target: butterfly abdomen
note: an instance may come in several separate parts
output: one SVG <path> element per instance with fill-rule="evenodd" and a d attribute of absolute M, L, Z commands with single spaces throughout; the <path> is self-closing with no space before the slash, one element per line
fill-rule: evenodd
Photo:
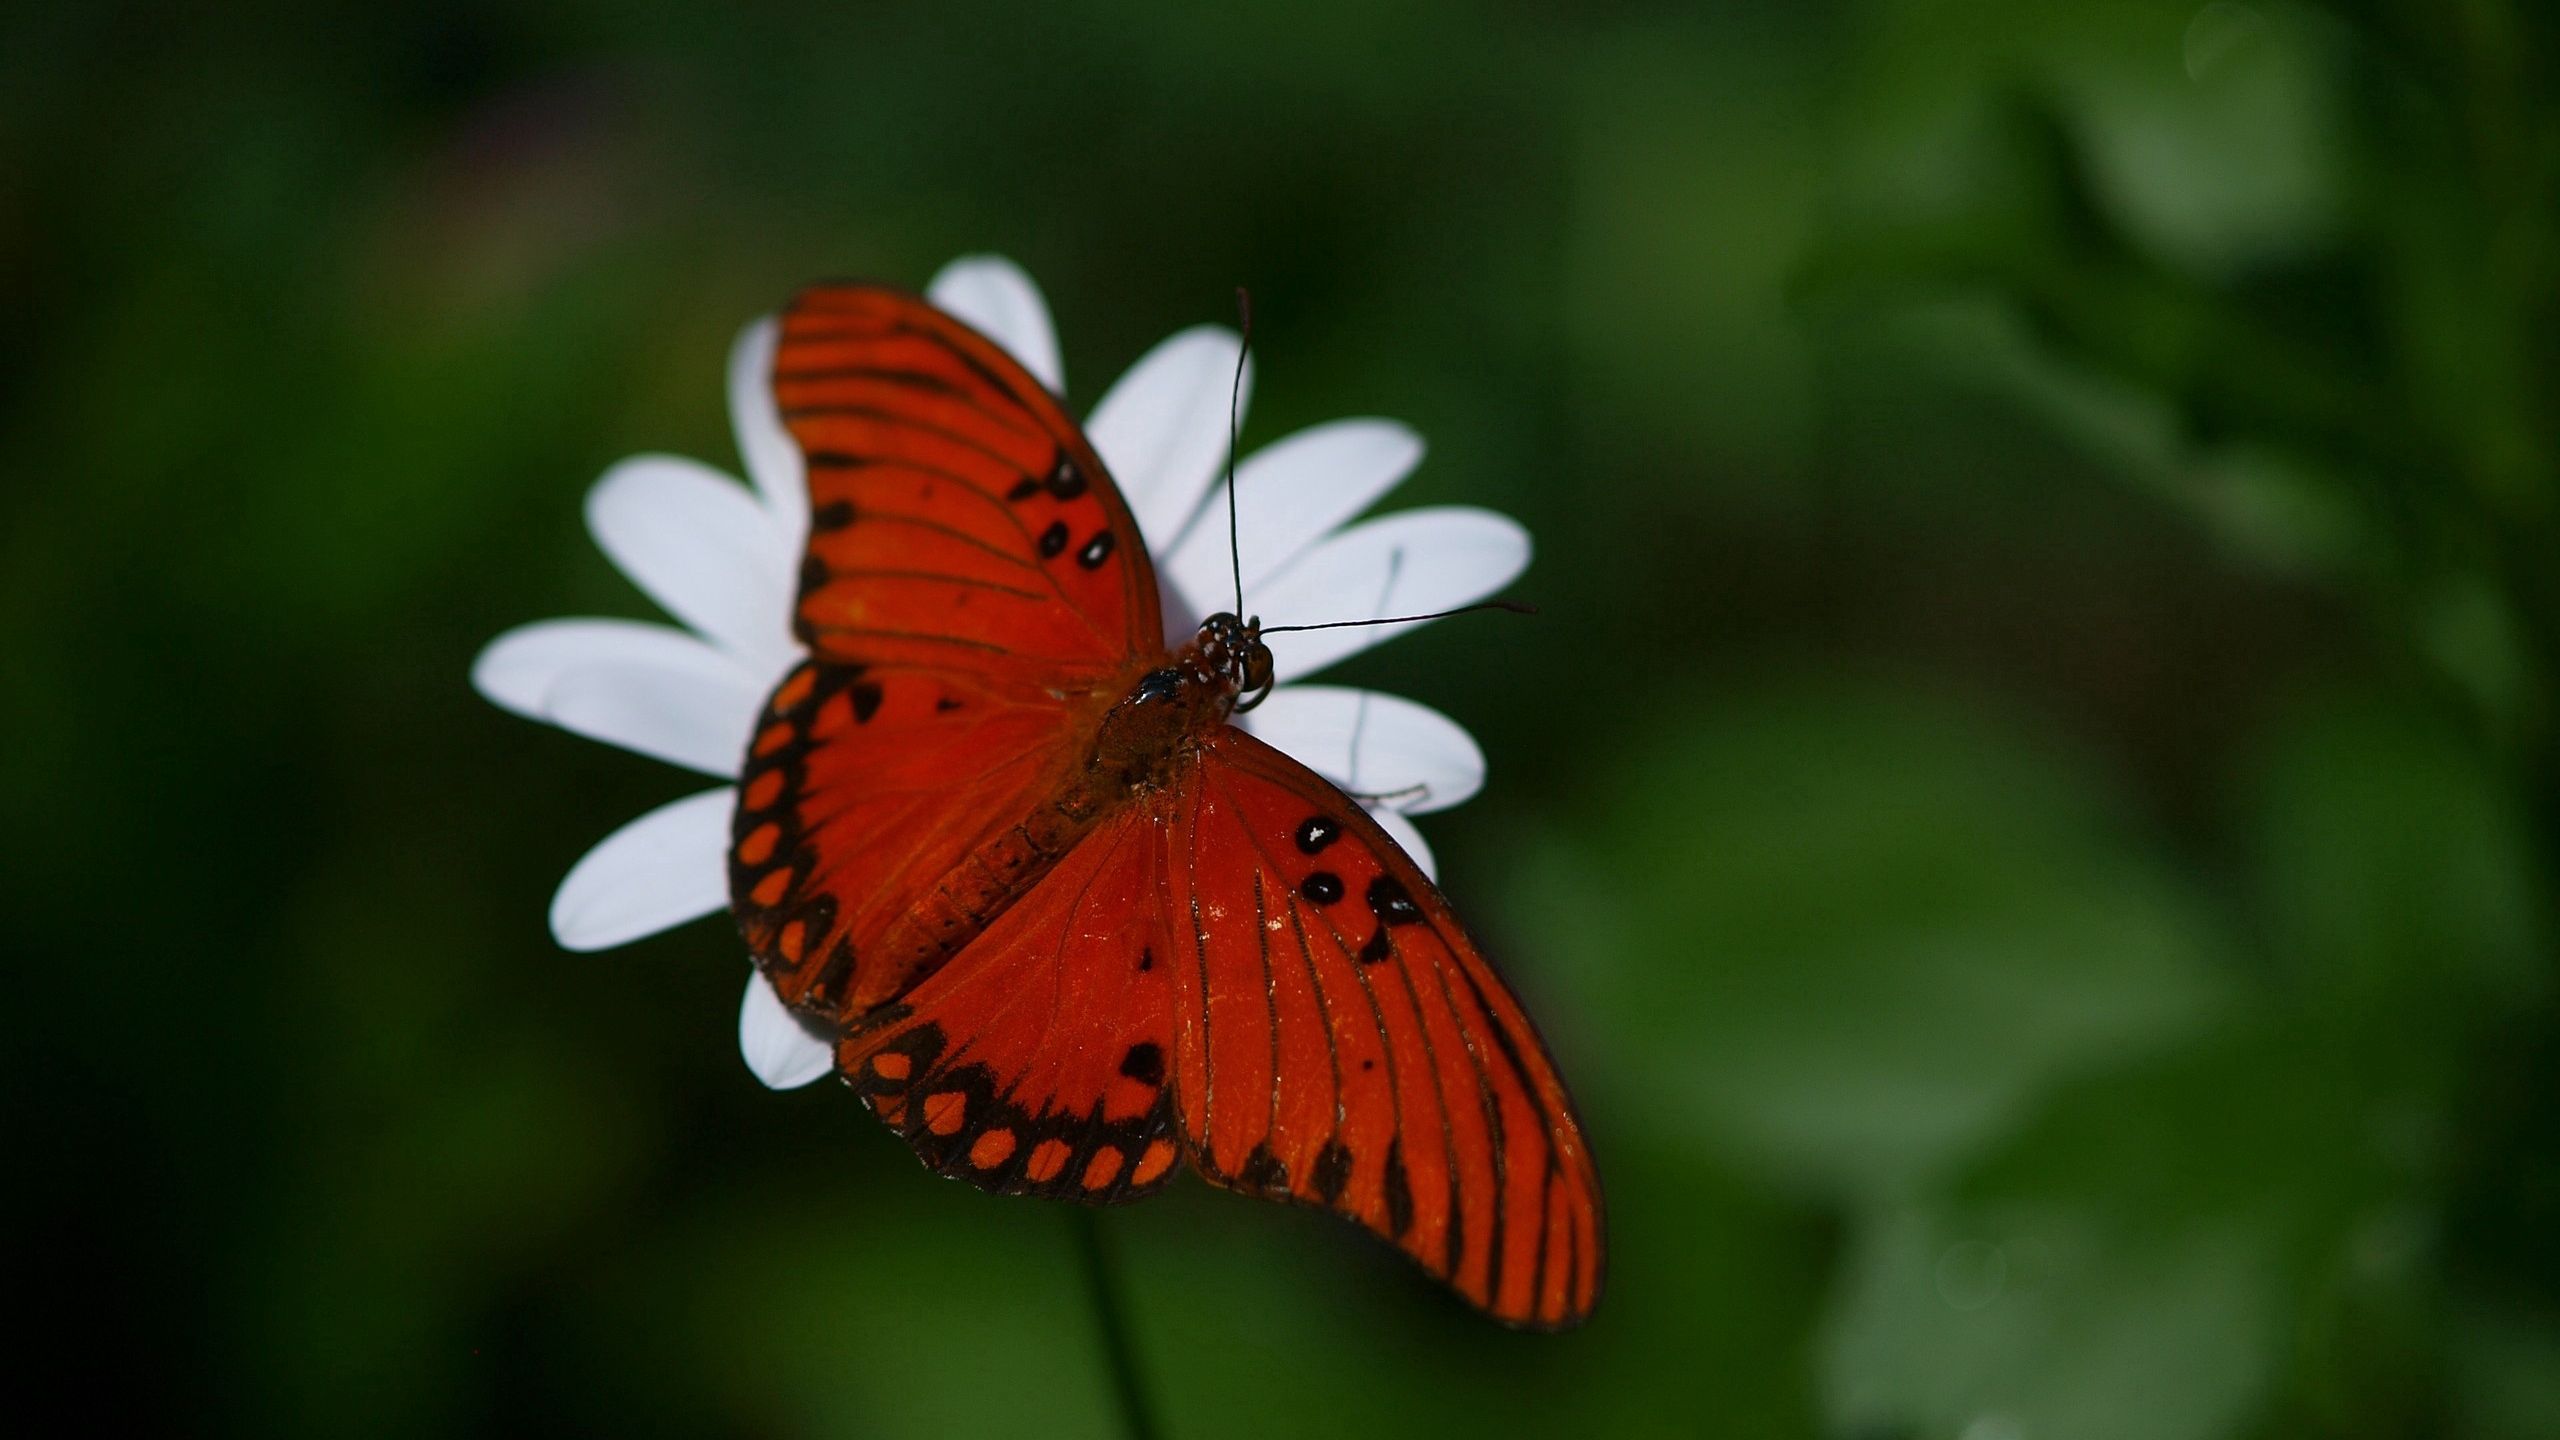
<path fill-rule="evenodd" d="M 860 982 L 841 996 L 819 996 L 847 1024 L 907 992 L 938 970 L 1054 868 L 1060 858 L 1098 824 L 1139 795 L 1167 785 L 1187 748 L 1197 737 L 1223 724 L 1234 708 L 1238 685 L 1232 667 L 1203 655 L 1197 641 L 1169 663 L 1140 673 L 1100 720 L 1081 760 L 1024 821 L 974 847 L 887 930 L 864 958 Z"/>
<path fill-rule="evenodd" d="M 840 1001 L 840 1018 L 849 1021 L 909 990 L 936 971 L 1054 868 L 1059 858 L 1090 829 L 1100 809 L 1075 803 L 1080 797 L 1073 793 L 1040 807 L 1026 820 L 974 849 L 886 931 L 873 951 L 874 962 L 866 966 L 865 983 Z"/>

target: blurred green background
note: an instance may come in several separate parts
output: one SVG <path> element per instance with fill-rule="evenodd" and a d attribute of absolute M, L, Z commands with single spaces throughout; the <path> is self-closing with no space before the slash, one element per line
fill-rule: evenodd
<path fill-rule="evenodd" d="M 543 926 L 551 887 L 593 839 L 697 781 L 495 711 L 464 683 L 478 645 L 530 618 L 647 612 L 582 533 L 583 487 L 622 454 L 661 449 L 733 464 L 720 375 L 734 329 L 819 274 L 922 281 L 955 253 L 1009 253 L 1047 289 L 1082 403 L 1156 338 L 1256 292 L 1261 378 L 1246 443 L 1347 413 L 1406 418 L 1434 451 L 1392 503 L 1489 503 L 1533 529 L 1536 619 L 1447 622 L 1342 669 L 1460 716 L 1492 757 L 1488 793 L 1429 826 L 1447 883 L 1529 1000 L 1578 1092 L 1611 1197 L 1613 1286 L 1593 1324 L 1560 1338 L 1499 1331 L 1344 1225 L 1187 1186 L 1102 1220 L 1126 1273 L 1140 1362 L 1169 1435 L 1707 1434 L 1968 1440 L 2560 1435 L 2560 1000 L 2553 982 L 2560 806 L 2560 43 L 2549 11 L 2503 0 L 1494 6 L 414 6 L 21 5 L 0 18 L 0 637 L 13 1023 L 14 1368 L 89 1421 L 269 1435 L 583 1430 L 755 1436 L 1118 1432 L 1067 1212 L 935 1180 L 836 1086 L 767 1094 L 736 1058 L 737 943 L 713 920 L 607 955 L 563 955 Z"/>

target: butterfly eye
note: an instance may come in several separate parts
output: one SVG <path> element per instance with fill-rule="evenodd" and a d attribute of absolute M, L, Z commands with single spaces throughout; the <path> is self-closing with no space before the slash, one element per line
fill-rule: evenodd
<path fill-rule="evenodd" d="M 1247 640 L 1247 647 L 1236 660 L 1241 700 L 1235 707 L 1237 713 L 1249 712 L 1267 698 L 1274 684 L 1273 665 L 1270 652 L 1257 641 Z"/>

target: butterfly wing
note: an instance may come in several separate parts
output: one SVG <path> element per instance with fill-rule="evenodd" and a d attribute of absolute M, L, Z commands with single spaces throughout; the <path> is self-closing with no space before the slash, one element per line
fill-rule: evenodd
<path fill-rule="evenodd" d="M 1568 1096 L 1529 1019 L 1434 887 L 1363 810 L 1317 774 L 1232 726 L 1213 735 L 1174 800 L 1167 889 L 1175 954 L 1174 1089 L 1191 1160 L 1218 1185 L 1335 1211 L 1379 1233 L 1497 1319 L 1542 1329 L 1578 1324 L 1596 1301 L 1603 1260 L 1601 1192 Z"/>
<path fill-rule="evenodd" d="M 813 517 L 794 628 L 812 653 L 773 693 L 747 760 L 732 852 L 732 896 L 749 948 L 788 1001 L 843 1022 L 839 1068 L 930 1165 L 988 1188 L 1113 1202 L 1159 1189 L 1183 1153 L 1216 1184 L 1335 1210 L 1368 1225 L 1499 1319 L 1546 1328 L 1578 1322 L 1595 1302 L 1603 1259 L 1598 1184 L 1565 1093 L 1528 1020 L 1431 885 L 1357 805 L 1307 769 L 1234 728 L 1208 739 L 1174 786 L 1062 829 L 1053 803 L 1111 701 L 1162 651 L 1155 578 L 1134 524 L 1096 455 L 1044 390 L 995 346 L 921 301 L 868 286 L 805 291 L 784 317 L 774 368 L 775 397 L 807 464 Z"/>
<path fill-rule="evenodd" d="M 882 1005 L 938 966 L 1064 850 L 1059 817 L 1045 809 L 1133 668 L 1162 650 L 1155 576 L 1134 522 L 1100 460 L 1046 390 L 996 345 L 919 299 L 879 287 L 838 285 L 805 290 L 783 314 L 771 373 L 778 408 L 805 461 L 812 516 L 794 625 L 811 654 L 769 697 L 742 774 L 730 864 L 733 907 L 749 950 L 789 1005 L 846 1020 Z"/>
<path fill-rule="evenodd" d="M 1181 1153 L 1168 1080 L 1176 995 L 1163 924 L 1162 881 L 1166 802 L 1159 797 L 1126 806 L 1091 833 L 952 962 L 839 1044 L 839 1067 L 868 1105 L 904 1135 L 930 1167 L 1000 1193 L 1033 1193 L 1106 1204 L 1150 1193 L 1168 1180 Z"/>
<path fill-rule="evenodd" d="M 1157 583 L 1131 514 L 1090 445 L 1049 392 L 992 342 L 920 299 L 873 285 L 821 285 L 804 290 L 783 314 L 772 374 L 777 405 L 805 460 L 812 518 L 794 626 L 818 659 L 876 664 L 893 661 L 1014 672 L 1031 665 L 1068 673 L 1118 673 L 1131 657 L 1163 646 Z"/>
<path fill-rule="evenodd" d="M 788 1006 L 831 1019 L 850 1019 L 886 1002 L 940 964 L 1047 859 L 1032 833 L 1076 758 L 1083 708 L 1037 686 L 964 670 L 807 661 L 793 670 L 769 697 L 740 782 L 729 860 L 732 907 L 749 951 Z"/>
<path fill-rule="evenodd" d="M 1599 1186 L 1568 1099 L 1528 1019 L 1426 879 L 1351 799 L 1267 745 L 1231 727 L 1212 737 L 1175 787 L 1132 801 L 1096 828 L 947 965 L 846 1035 L 837 1062 L 858 1093 L 937 1170 L 994 1191 L 1116 1203 L 1160 1189 L 1184 1154 L 1213 1184 L 1342 1213 L 1392 1241 L 1473 1303 L 1511 1324 L 1554 1329 L 1580 1322 L 1596 1300 L 1603 1257 Z"/>

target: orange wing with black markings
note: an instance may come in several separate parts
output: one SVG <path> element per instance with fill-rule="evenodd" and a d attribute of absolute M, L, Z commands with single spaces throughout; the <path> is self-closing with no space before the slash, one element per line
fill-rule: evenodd
<path fill-rule="evenodd" d="M 872 1108 L 908 1139 L 928 1165 L 991 1190 L 1112 1203 L 1151 1193 L 1169 1180 L 1180 1152 L 1169 1075 L 1175 991 L 1162 922 L 1163 812 L 1158 805 L 1131 805 L 1086 837 L 1035 887 L 968 946 L 961 957 L 842 1040 L 838 1067 Z"/>
<path fill-rule="evenodd" d="M 1384 1236 L 1479 1307 L 1512 1324 L 1553 1329 L 1580 1321 L 1598 1298 L 1603 1250 L 1600 1188 L 1569 1098 L 1529 1019 L 1432 884 L 1357 804 L 1313 772 L 1238 729 L 1212 735 L 1175 801 L 1168 894 L 1179 959 L 1174 1078 L 1181 1119 L 1195 1166 L 1220 1186 L 1333 1210 Z"/>
<path fill-rule="evenodd" d="M 920 299 L 876 286 L 818 285 L 801 293 L 783 315 L 771 373 L 777 406 L 805 461 L 812 513 L 794 627 L 812 654 L 771 695 L 746 759 L 731 851 L 732 905 L 750 952 L 788 1005 L 845 1023 L 891 1000 L 940 965 L 1062 851 L 1075 826 L 1047 807 L 1130 672 L 1163 650 L 1155 574 L 1133 520 L 1097 455 L 1047 391 L 994 343 Z"/>
<path fill-rule="evenodd" d="M 845 1022 L 893 999 L 942 963 L 1045 857 L 1035 846 L 1041 817 L 1075 761 L 1076 735 L 1090 720 L 1038 684 L 975 671 L 810 662 L 797 667 L 769 698 L 741 779 L 730 853 L 732 907 L 749 951 L 788 1006 L 832 1021 Z"/>
<path fill-rule="evenodd" d="M 1499 1320 L 1547 1329 L 1579 1322 L 1596 1301 L 1603 1255 L 1599 1187 L 1568 1099 L 1529 1021 L 1428 881 L 1353 799 L 1225 721 L 1239 690 L 1185 677 L 1207 642 L 1167 654 L 1152 565 L 1126 506 L 1091 447 L 1049 394 L 996 346 L 920 300 L 874 287 L 820 286 L 803 293 L 784 316 L 772 374 L 777 405 L 806 462 L 812 517 L 794 626 L 811 653 L 768 698 L 741 777 L 730 859 L 732 904 L 750 952 L 788 1005 L 836 1027 L 838 1070 L 931 1167 L 991 1190 L 1110 1203 L 1153 1193 L 1185 1159 L 1218 1185 L 1336 1211 L 1376 1231 Z"/>
<path fill-rule="evenodd" d="M 1134 521 L 1089 443 L 1049 392 L 992 342 L 920 299 L 870 285 L 820 285 L 801 292 L 782 318 L 772 377 L 777 406 L 805 459 L 812 520 L 794 625 L 820 659 L 913 663 L 1016 673 L 1034 666 L 1064 675 L 1119 674 L 1133 656 L 1163 650 L 1157 582 Z"/>

